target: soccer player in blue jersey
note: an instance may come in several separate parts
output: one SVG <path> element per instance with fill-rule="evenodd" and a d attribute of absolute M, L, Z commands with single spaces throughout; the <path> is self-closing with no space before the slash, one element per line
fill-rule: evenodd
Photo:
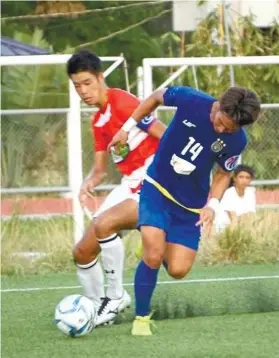
<path fill-rule="evenodd" d="M 222 95 L 219 101 L 209 95 L 189 87 L 176 86 L 156 91 L 139 106 L 113 139 L 110 145 L 126 143 L 129 131 L 145 116 L 153 111 L 160 105 L 175 106 L 177 110 L 161 141 L 153 162 L 148 169 L 141 193 L 140 201 L 138 226 L 141 231 L 143 246 L 143 258 L 136 270 L 135 281 L 136 317 L 133 324 L 132 335 L 151 335 L 150 324 L 150 307 L 152 295 L 156 285 L 158 272 L 161 264 L 165 266 L 170 276 L 180 280 L 188 273 L 194 262 L 199 244 L 200 236 L 200 228 L 203 223 L 210 229 L 220 200 L 229 184 L 231 173 L 237 163 L 240 154 L 247 144 L 247 138 L 243 126 L 250 124 L 257 120 L 260 112 L 260 103 L 255 93 L 247 88 L 231 87 Z M 216 162 L 218 167 L 210 188 L 210 172 Z"/>

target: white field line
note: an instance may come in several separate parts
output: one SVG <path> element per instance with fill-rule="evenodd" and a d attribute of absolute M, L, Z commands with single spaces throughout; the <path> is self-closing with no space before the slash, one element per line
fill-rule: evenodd
<path fill-rule="evenodd" d="M 273 279 L 279 279 L 279 275 L 268 275 L 266 276 L 256 276 L 234 277 L 219 278 L 197 279 L 182 280 L 172 281 L 160 281 L 157 283 L 158 285 L 171 284 L 180 284 L 203 283 L 223 282 L 244 281 L 258 280 Z M 39 287 L 21 288 L 5 289 L 1 289 L 1 293 L 18 292 L 42 291 L 45 290 L 58 290 L 77 289 L 82 287 L 80 286 L 55 286 L 53 287 Z M 134 283 L 125 283 L 124 286 L 128 287 L 130 286 L 134 286 Z"/>

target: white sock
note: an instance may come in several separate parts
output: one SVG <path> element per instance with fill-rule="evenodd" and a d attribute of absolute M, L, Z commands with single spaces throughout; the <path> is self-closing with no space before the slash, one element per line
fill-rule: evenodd
<path fill-rule="evenodd" d="M 101 297 L 105 297 L 104 288 L 104 276 L 102 268 L 100 262 L 96 259 L 90 263 L 86 265 L 76 264 L 77 268 L 77 274 L 79 281 L 82 286 L 85 295 L 89 298 L 97 305 L 101 305 Z"/>
<path fill-rule="evenodd" d="M 98 240 L 101 246 L 102 251 L 100 255 L 101 257 L 104 270 L 107 280 L 108 286 L 106 296 L 112 299 L 117 299 L 123 296 L 123 278 L 124 260 L 125 254 L 123 242 L 117 234 L 114 234 L 107 238 L 102 240 Z"/>

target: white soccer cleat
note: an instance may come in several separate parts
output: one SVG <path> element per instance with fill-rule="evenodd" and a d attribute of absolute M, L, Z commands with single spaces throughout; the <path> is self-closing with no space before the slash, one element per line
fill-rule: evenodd
<path fill-rule="evenodd" d="M 130 306 L 131 302 L 131 298 L 129 294 L 124 289 L 123 296 L 119 299 L 111 299 L 108 297 L 103 297 L 101 305 L 98 310 L 96 322 L 96 326 L 105 325 L 103 324 L 113 323 L 113 322 L 118 314 L 118 313 L 122 312 L 126 308 Z"/>
<path fill-rule="evenodd" d="M 126 308 L 130 307 L 131 303 L 131 297 L 126 290 L 124 290 L 122 300 L 119 308 L 119 312 L 121 312 L 125 310 Z"/>

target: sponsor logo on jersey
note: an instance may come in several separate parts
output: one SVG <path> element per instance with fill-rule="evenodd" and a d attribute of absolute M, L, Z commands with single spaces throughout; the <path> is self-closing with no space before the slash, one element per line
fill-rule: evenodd
<path fill-rule="evenodd" d="M 221 151 L 226 145 L 219 137 L 216 141 L 211 144 L 211 148 L 213 152 L 217 153 Z"/>
<path fill-rule="evenodd" d="M 240 156 L 238 155 L 234 156 L 233 156 L 229 158 L 225 161 L 225 168 L 230 171 L 234 169 L 237 166 L 238 160 Z"/>
<path fill-rule="evenodd" d="M 186 175 L 188 175 L 192 173 L 196 168 L 196 166 L 188 161 L 184 159 L 179 157 L 175 154 L 173 154 L 170 163 L 177 174 Z"/>
<path fill-rule="evenodd" d="M 196 127 L 196 125 L 195 125 L 189 121 L 185 119 L 183 122 L 183 124 L 187 126 L 188 127 Z"/>

